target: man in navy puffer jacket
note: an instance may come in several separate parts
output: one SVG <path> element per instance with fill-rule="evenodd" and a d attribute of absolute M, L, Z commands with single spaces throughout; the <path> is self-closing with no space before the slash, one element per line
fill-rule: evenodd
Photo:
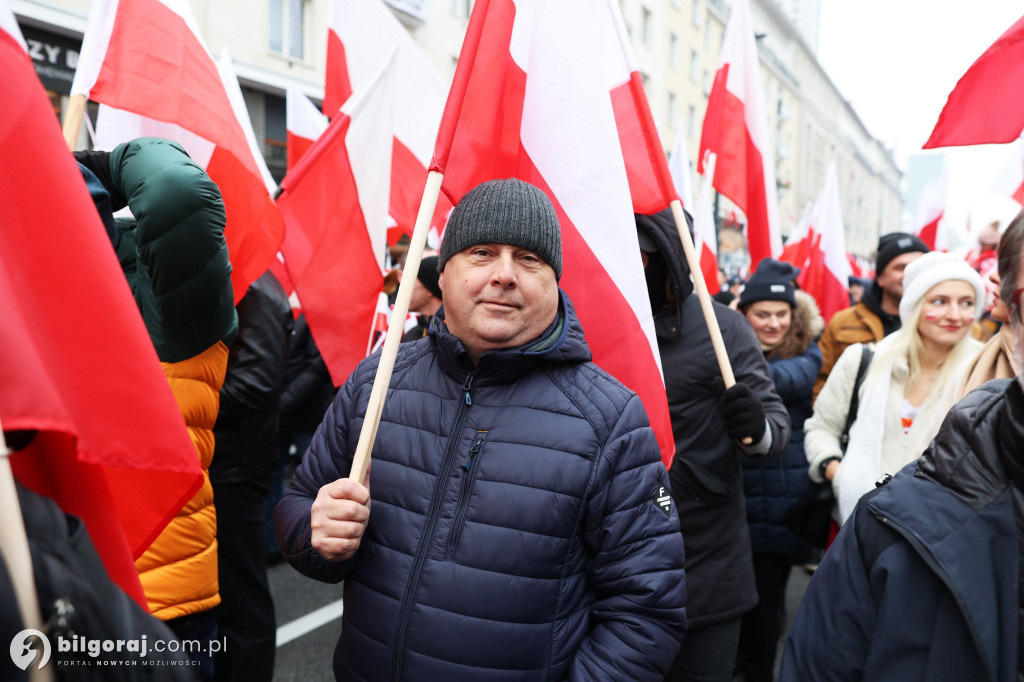
<path fill-rule="evenodd" d="M 557 218 L 548 198 L 537 188 L 517 180 L 496 180 L 480 185 L 462 198 L 449 220 L 439 260 L 444 305 L 432 321 L 428 338 L 401 346 L 373 451 L 368 488 L 347 479 L 379 357 L 368 358 L 350 376 L 325 417 L 274 518 L 285 559 L 304 574 L 328 582 L 345 581 L 342 632 L 333 660 L 338 680 L 663 680 L 685 631 L 685 576 L 682 538 L 656 441 L 639 398 L 594 364 L 572 305 L 556 284 L 561 272 L 561 242 Z"/>

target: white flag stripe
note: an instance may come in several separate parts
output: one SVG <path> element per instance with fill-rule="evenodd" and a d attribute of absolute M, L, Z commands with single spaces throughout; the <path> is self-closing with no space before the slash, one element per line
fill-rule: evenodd
<path fill-rule="evenodd" d="M 394 48 L 368 81 L 351 96 L 342 108 L 341 113 L 350 117 L 351 123 L 345 137 L 345 143 L 374 256 L 383 272 L 384 265 L 390 194 L 390 174 L 393 136 L 394 86 L 393 79 L 396 52 Z"/>
<path fill-rule="evenodd" d="M 249 114 L 240 87 L 230 54 L 229 50 L 225 45 L 222 49 L 217 65 L 218 71 L 236 119 L 240 126 L 248 144 L 250 153 L 270 196 L 273 196 L 277 189 L 277 185 L 272 176 L 257 142 Z"/>
<path fill-rule="evenodd" d="M 626 300 L 647 338 L 660 371 L 660 359 L 640 255 L 626 173 L 606 77 L 593 55 L 608 48 L 599 41 L 605 33 L 596 21 L 607 21 L 606 9 L 586 0 L 539 2 L 516 0 L 517 12 L 511 46 L 512 58 L 527 74 L 521 137 L 523 145 L 565 211 Z M 545 67 L 530 72 L 529 65 L 534 60 Z M 556 119 L 550 115 L 551 111 L 564 112 Z"/>
<path fill-rule="evenodd" d="M 287 90 L 286 97 L 286 127 L 288 131 L 297 136 L 310 140 L 316 140 L 326 128 L 328 123 L 326 118 L 298 88 L 290 85 Z"/>

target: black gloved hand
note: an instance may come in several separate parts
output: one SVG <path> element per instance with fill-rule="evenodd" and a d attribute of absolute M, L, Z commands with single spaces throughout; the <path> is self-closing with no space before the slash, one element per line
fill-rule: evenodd
<path fill-rule="evenodd" d="M 720 410 L 730 438 L 741 443 L 747 438 L 751 438 L 750 444 L 758 443 L 763 437 L 766 429 L 766 414 L 760 401 L 749 386 L 738 382 L 725 391 L 722 377 L 715 377 L 712 384 L 713 389 L 716 393 L 721 392 L 719 400 Z"/>

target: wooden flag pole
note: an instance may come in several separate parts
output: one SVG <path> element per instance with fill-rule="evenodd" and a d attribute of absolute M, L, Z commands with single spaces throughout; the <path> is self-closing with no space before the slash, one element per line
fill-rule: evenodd
<path fill-rule="evenodd" d="M 707 288 L 693 242 L 688 229 L 681 202 L 677 199 L 670 204 L 689 268 L 701 306 L 726 390 L 734 385 L 736 381 Z M 715 163 L 715 155 L 709 153 L 709 159 L 705 164 L 704 185 L 699 195 L 704 197 L 712 181 Z M 743 440 L 743 444 L 750 445 L 754 441 L 748 437 Z"/>
<path fill-rule="evenodd" d="M 76 94 L 70 96 L 67 110 L 63 124 L 63 135 L 69 151 L 75 151 L 76 144 L 84 115 L 87 99 L 86 95 Z"/>
<path fill-rule="evenodd" d="M 34 629 L 42 632 L 42 619 L 35 586 L 27 537 L 9 458 L 10 453 L 0 430 L 0 555 L 7 567 L 15 593 L 21 619 L 25 629 Z M 49 681 L 53 679 L 51 666 L 40 670 L 34 666 L 30 671 L 30 679 L 34 681 L 44 680 Z"/>
<path fill-rule="evenodd" d="M 439 194 L 443 176 L 439 171 L 429 171 L 427 180 L 406 258 L 395 304 L 391 317 L 349 476 L 353 480 L 363 483 L 370 463 L 370 455 L 375 439 L 400 342 L 404 331 L 404 323 L 407 316 L 415 281 L 417 277 L 431 221 Z"/>

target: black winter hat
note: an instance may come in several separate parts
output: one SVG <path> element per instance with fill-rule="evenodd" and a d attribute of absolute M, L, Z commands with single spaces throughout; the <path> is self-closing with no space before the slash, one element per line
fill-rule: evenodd
<path fill-rule="evenodd" d="M 442 293 L 439 286 L 438 256 L 429 256 L 423 258 L 418 271 L 417 278 L 432 295 L 439 299 L 442 299 Z"/>
<path fill-rule="evenodd" d="M 800 269 L 788 263 L 766 258 L 759 263 L 756 271 L 748 280 L 740 296 L 739 306 L 743 307 L 759 301 L 784 301 L 795 309 L 796 301 L 792 280 L 800 274 Z"/>
<path fill-rule="evenodd" d="M 927 253 L 931 250 L 921 239 L 908 233 L 897 232 L 884 235 L 880 238 L 877 250 L 875 272 L 877 277 L 893 259 L 905 253 L 914 252 Z"/>
<path fill-rule="evenodd" d="M 482 183 L 463 196 L 450 215 L 443 237 L 438 264 L 438 272 L 442 271 L 450 257 L 471 246 L 490 243 L 511 245 L 527 249 L 535 253 L 554 270 L 556 279 L 560 279 L 562 268 L 562 256 L 560 226 L 552 203 L 539 188 L 516 178 L 492 180 Z"/>

